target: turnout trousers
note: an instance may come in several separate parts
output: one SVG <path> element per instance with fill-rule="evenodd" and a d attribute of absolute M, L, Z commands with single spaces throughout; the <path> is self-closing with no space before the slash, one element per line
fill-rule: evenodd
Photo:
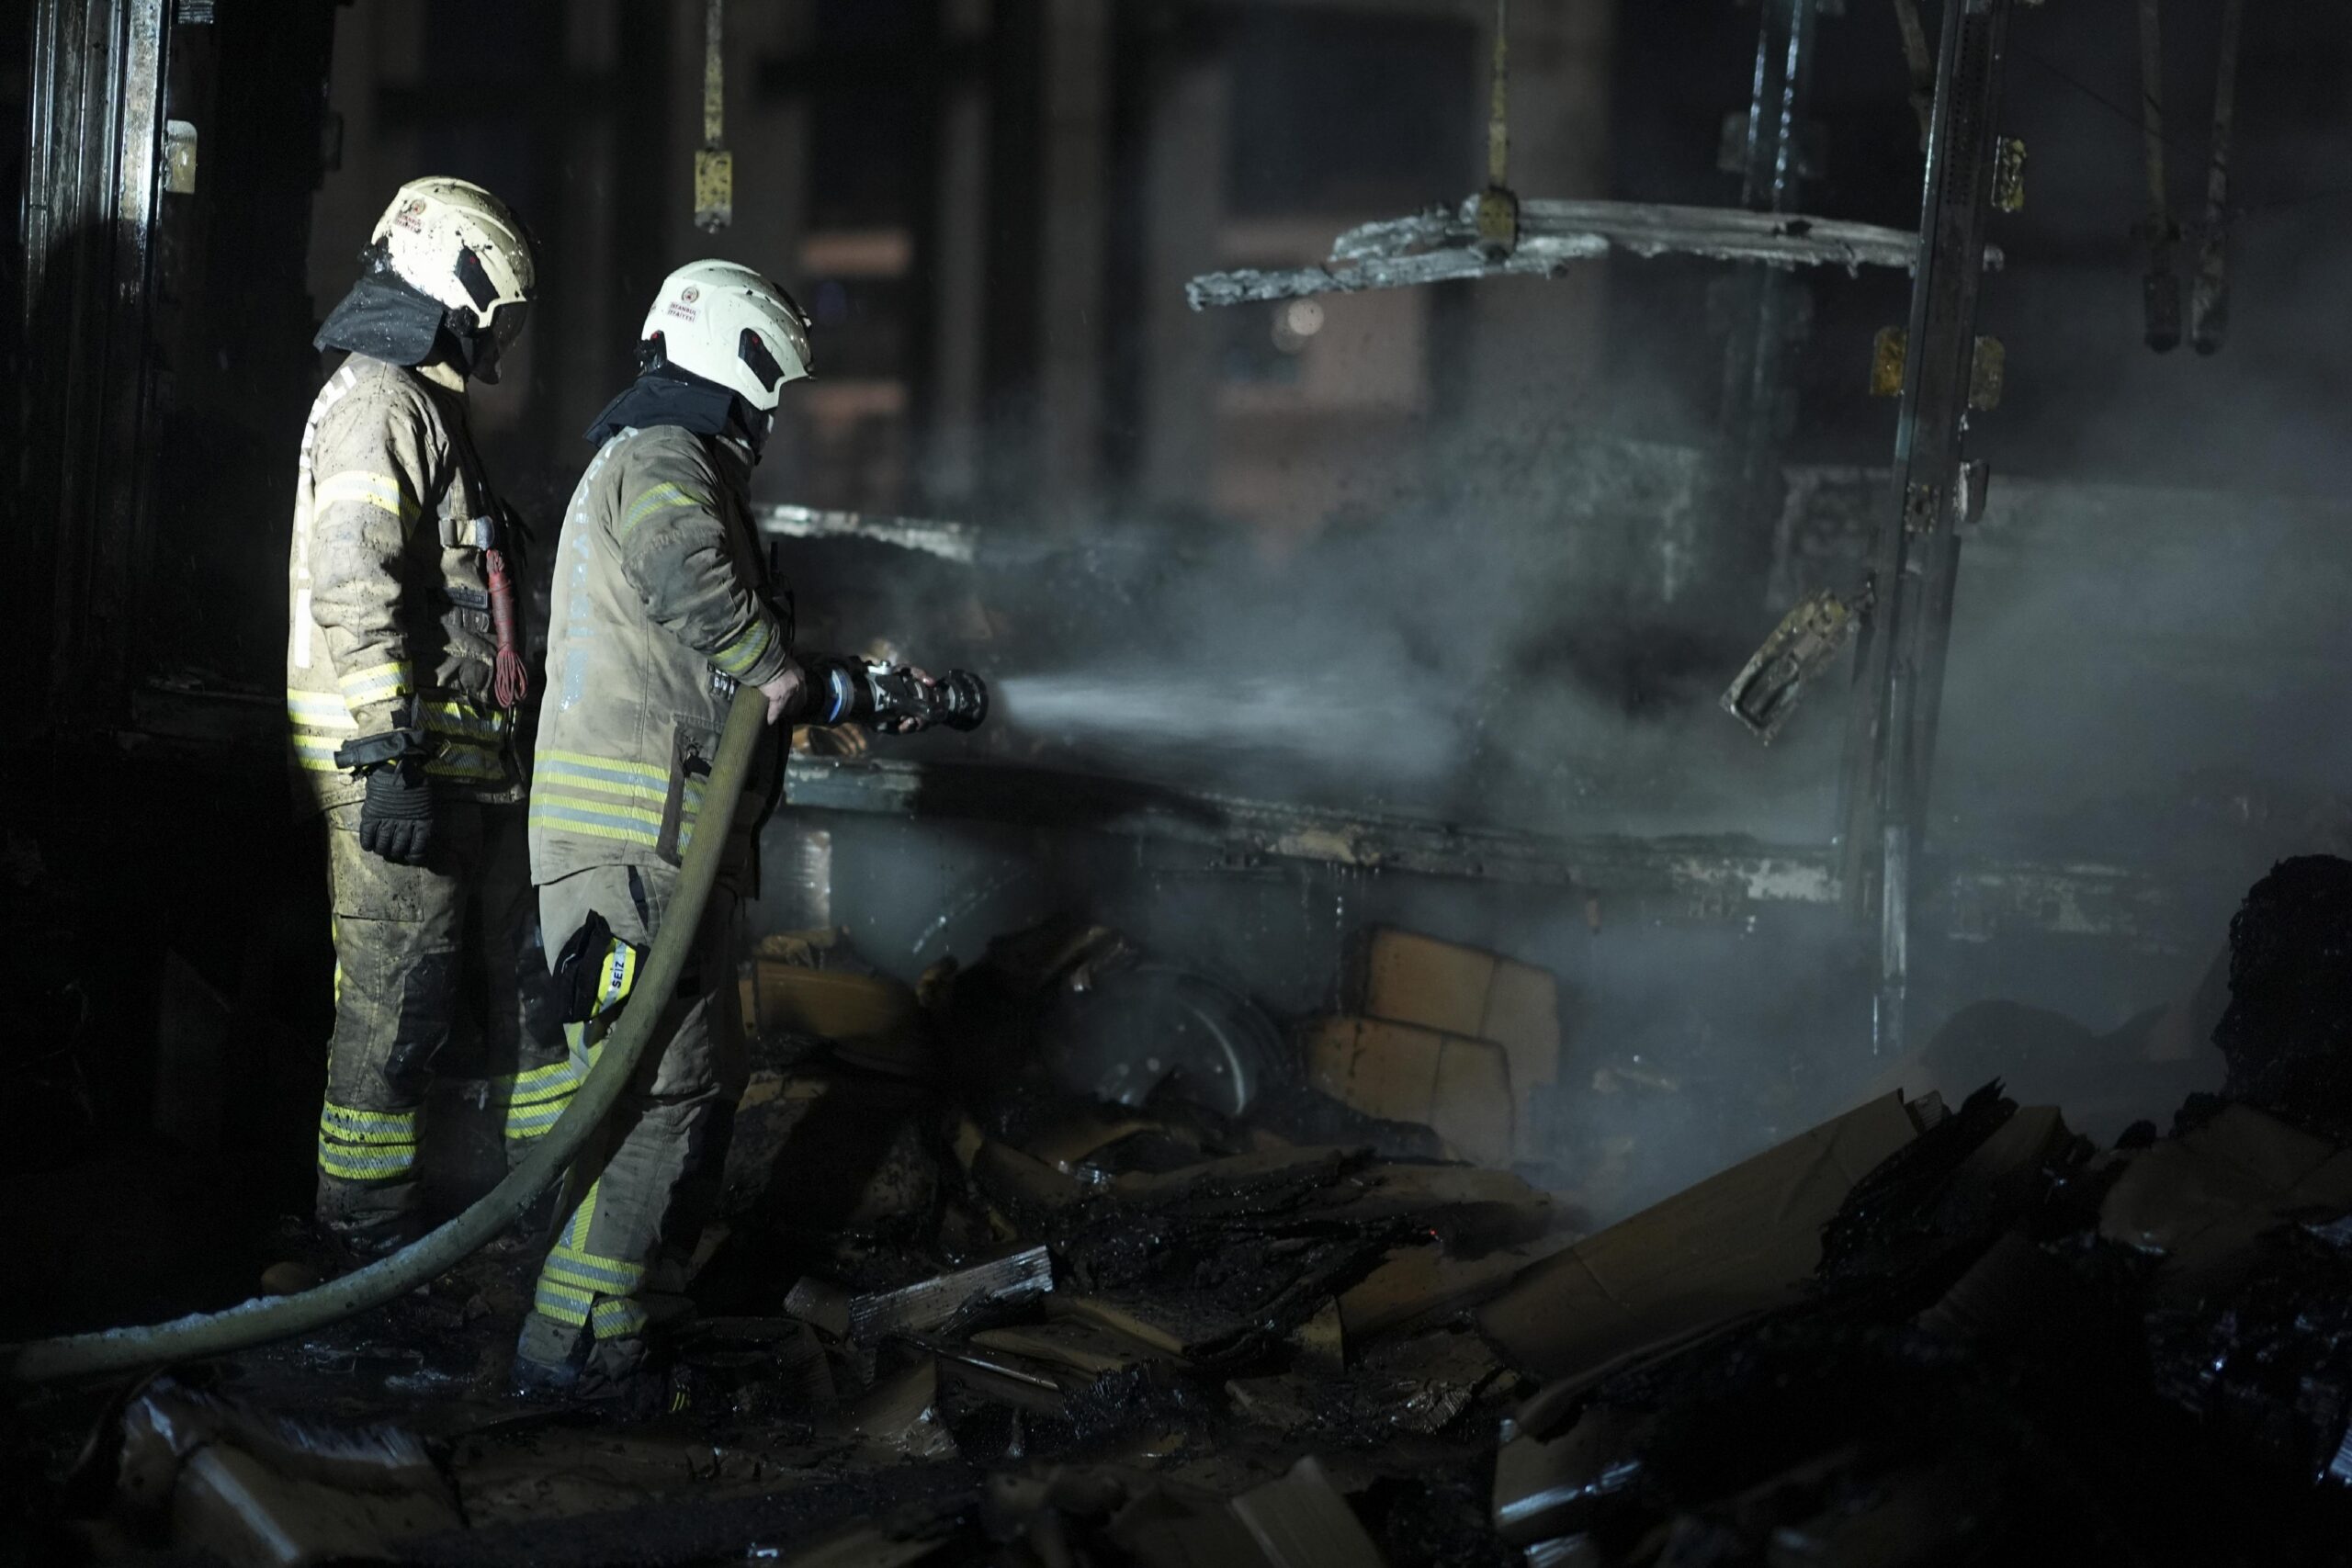
<path fill-rule="evenodd" d="M 571 1168 L 558 1210 L 559 1225 L 541 1269 L 518 1349 L 524 1361 L 585 1371 L 592 1382 L 625 1378 L 644 1362 L 648 1285 L 689 1258 L 715 1205 L 734 1111 L 747 1076 L 742 1025 L 732 961 L 737 897 L 724 886 L 713 891 L 675 995 L 662 1015 L 631 1086 L 606 1123 Z M 588 955 L 596 964 L 591 1020 L 568 1025 L 574 1069 L 583 1077 L 634 979 L 639 955 L 650 948 L 676 889 L 677 873 L 669 866 L 607 864 L 576 871 L 539 887 L 539 916 L 548 954 L 560 955 L 596 914 L 611 931 L 605 952 Z"/>
<path fill-rule="evenodd" d="M 461 1033 L 461 987 L 469 950 L 488 985 L 488 1004 L 471 1071 L 485 1074 L 492 1103 L 502 1113 L 510 1165 L 556 1122 L 578 1081 L 553 1003 L 529 880 L 524 808 L 445 798 L 437 803 L 435 840 L 426 865 L 396 865 L 359 847 L 356 803 L 325 813 L 336 963 L 334 1020 L 320 1129 L 317 1216 L 324 1226 L 366 1251 L 400 1244 L 424 1228 L 421 1142 L 426 1092 L 435 1071 L 451 1067 L 451 1036 Z"/>

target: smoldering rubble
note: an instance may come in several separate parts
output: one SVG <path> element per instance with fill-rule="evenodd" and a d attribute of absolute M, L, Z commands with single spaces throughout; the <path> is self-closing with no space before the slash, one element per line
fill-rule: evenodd
<path fill-rule="evenodd" d="M 745 984 L 763 1052 L 740 1108 L 723 1213 L 662 1299 L 680 1345 L 665 1414 L 630 1421 L 507 1397 L 503 1351 L 528 1284 L 511 1259 L 481 1258 L 390 1308 L 303 1339 L 110 1389 L 40 1393 L 15 1416 L 21 1511 L 53 1560 L 604 1563 L 1328 1565 L 2108 1562 L 2344 1561 L 2352 1506 L 2352 862 L 2287 861 L 2254 888 L 2232 928 L 2228 1006 L 2212 1030 L 2227 1081 L 2103 1146 L 1992 1080 L 1959 1096 L 1891 1089 L 1653 1207 L 1598 1228 L 1558 1172 L 1514 1159 L 1516 1133 L 1567 1054 L 1544 974 L 1408 932 L 1367 932 L 1329 1016 L 1297 1021 L 1280 1062 L 1238 1083 L 1232 1053 L 1171 1031 L 1143 1062 L 1055 1023 L 1077 998 L 1148 965 L 1117 933 L 1069 921 L 1006 936 L 982 962 L 906 988 L 865 968 L 836 931 L 770 941 Z M 1196 998 L 1184 1017 L 1215 1040 L 1217 1006 Z"/>

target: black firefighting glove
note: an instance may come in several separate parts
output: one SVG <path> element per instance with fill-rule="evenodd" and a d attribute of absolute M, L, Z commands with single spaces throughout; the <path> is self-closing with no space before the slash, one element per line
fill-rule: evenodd
<path fill-rule="evenodd" d="M 421 764 L 379 766 L 366 775 L 366 791 L 360 813 L 359 835 L 362 847 L 396 864 L 421 865 L 425 862 L 433 836 L 435 806 L 433 787 Z"/>
<path fill-rule="evenodd" d="M 435 752 L 434 740 L 422 723 L 421 705 L 412 702 L 402 716 L 407 722 L 401 728 L 352 739 L 334 753 L 335 766 L 349 769 L 365 783 L 358 835 L 363 848 L 395 864 L 420 865 L 424 863 L 432 840 L 435 800 L 425 765 Z"/>

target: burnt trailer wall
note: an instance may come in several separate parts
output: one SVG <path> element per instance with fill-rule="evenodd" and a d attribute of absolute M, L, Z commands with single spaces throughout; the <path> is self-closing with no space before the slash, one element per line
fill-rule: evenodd
<path fill-rule="evenodd" d="M 324 90 L 335 6 L 301 0 L 42 0 L 9 14 L 0 74 L 21 114 L 6 165 L 11 210 L 23 213 L 5 271 L 12 291 L 6 346 L 9 475 L 0 502 L 11 558 L 1 634 L 16 695 L 0 750 L 6 826 L 0 868 L 0 935 L 20 965 L 19 1020 L 0 1043 L 0 1175 L 81 1166 L 0 1194 L 9 1255 L 49 1259 L 40 1293 L 61 1299 L 113 1283 L 155 1310 L 185 1303 L 188 1283 L 228 1257 L 207 1242 L 300 1196 L 331 964 L 314 834 L 293 820 L 281 760 L 285 559 L 295 444 L 319 372 L 302 269 L 312 195 L 335 146 Z M 167 1213 L 213 1183 L 214 1227 L 187 1218 L 165 1245 L 138 1233 L 141 1211 Z"/>
<path fill-rule="evenodd" d="M 26 570 L 11 574 L 15 667 L 42 671 L 46 716 L 72 732 L 130 725 L 214 736 L 210 695 L 267 696 L 280 655 L 283 519 L 290 514 L 292 475 L 285 450 L 316 378 L 308 339 L 314 319 L 301 276 L 311 201 L 334 139 L 323 90 L 334 6 L 239 0 L 40 0 L 27 17 L 20 287 L 13 385 L 18 445 L 9 525 Z"/>
<path fill-rule="evenodd" d="M 1227 836 L 1198 830 L 1236 803 L 1129 796 L 1136 818 L 1166 810 L 1195 829 L 1147 833 L 1109 808 L 1021 824 L 957 816 L 958 784 L 808 761 L 797 766 L 787 792 L 798 803 L 764 835 L 764 888 L 752 918 L 764 930 L 837 926 L 859 960 L 911 984 L 944 964 L 970 967 L 997 938 L 1057 918 L 1112 927 L 1153 964 L 1187 971 L 1253 1000 L 1282 1032 L 1266 1076 L 1295 1083 L 1302 1070 L 1292 1026 L 1332 1010 L 1348 953 L 1372 926 L 1393 926 L 1483 948 L 1551 971 L 1561 981 L 1561 1081 L 1545 1092 L 1521 1161 L 1571 1187 L 1600 1219 L 1624 1213 L 1853 1103 L 1894 1064 L 1872 1057 L 1852 1003 L 1870 976 L 1838 906 L 1827 858 L 1724 842 L 1479 845 L 1480 874 L 1368 863 L 1386 846 L 1368 834 L 1346 862 L 1331 824 L 1294 819 L 1289 842 L 1261 817 Z M 1962 868 L 1928 863 L 1918 1003 L 1929 1032 L 1967 1002 L 1999 996 L 2050 1009 L 2085 1025 L 2084 1043 L 2188 995 L 2219 948 L 2244 882 L 2156 886 L 2129 874 L 1988 863 Z M 2110 1134 L 2143 1114 L 2162 1120 L 2187 1083 L 2205 1086 L 2219 1066 L 2199 1061 L 2145 1081 L 2069 1097 L 2077 1116 Z M 2048 1061 L 2027 1078 L 2038 1088 L 2066 1067 Z"/>
<path fill-rule="evenodd" d="M 22 378 L 17 381 L 17 541 L 28 569 L 17 581 L 27 600 L 10 620 L 21 637 L 13 666 L 40 672 L 46 708 L 120 707 L 130 562 L 142 520 L 146 466 L 137 461 L 151 399 L 148 358 L 155 210 L 160 193 L 168 8 L 163 0 L 43 0 L 25 21 L 28 36 L 19 321 Z"/>

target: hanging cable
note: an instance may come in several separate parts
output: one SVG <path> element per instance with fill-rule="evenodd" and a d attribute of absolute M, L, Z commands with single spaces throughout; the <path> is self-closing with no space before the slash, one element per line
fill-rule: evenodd
<path fill-rule="evenodd" d="M 1936 64 L 1917 0 L 1893 0 L 1901 38 L 1909 81 L 1909 99 L 1919 126 L 1920 148 L 1924 153 L 1931 139 Z"/>
<path fill-rule="evenodd" d="M 1487 142 L 1487 186 L 1498 189 L 1509 188 L 1509 119 L 1508 0 L 1497 0 Z"/>
<path fill-rule="evenodd" d="M 2174 255 L 2178 232 L 2170 213 L 2165 175 L 2163 119 L 2163 62 L 2160 0 L 2139 0 L 2138 12 L 2142 87 L 2143 152 L 2149 205 L 2141 235 L 2145 253 L 2143 288 L 2143 336 L 2148 347 L 2161 354 L 2177 347 L 2181 338 L 2181 292 Z"/>
<path fill-rule="evenodd" d="M 1487 132 L 1487 181 L 1475 206 L 1477 246 L 1489 257 L 1498 260 L 1514 253 L 1519 241 L 1520 204 L 1509 183 L 1509 108 L 1508 0 L 1496 0 L 1492 81 Z"/>
<path fill-rule="evenodd" d="M 703 141 L 695 157 L 695 225 L 711 233 L 729 226 L 732 214 L 732 155 L 724 144 L 724 0 L 706 0 L 702 110 Z"/>

